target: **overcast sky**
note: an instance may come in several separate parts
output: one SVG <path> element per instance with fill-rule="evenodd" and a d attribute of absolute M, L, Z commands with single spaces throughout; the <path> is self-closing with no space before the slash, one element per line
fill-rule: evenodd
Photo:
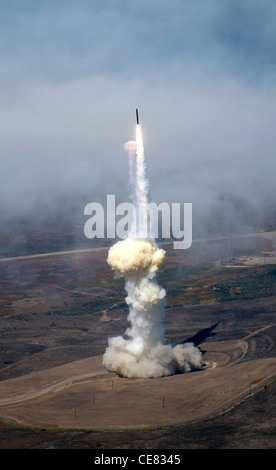
<path fill-rule="evenodd" d="M 0 182 L 1 224 L 20 215 L 40 216 L 57 210 L 67 212 L 76 199 L 82 201 L 77 209 L 82 211 L 86 202 L 101 201 L 110 193 L 124 200 L 128 199 L 128 157 L 124 150 L 124 142 L 135 139 L 135 107 L 139 108 L 152 195 L 156 202 L 192 202 L 195 213 L 210 217 L 228 215 L 234 226 L 245 220 L 241 215 L 243 208 L 253 223 L 261 212 L 270 213 L 275 204 L 276 80 L 276 0 L 76 0 L 0 0 L 0 85 L 1 165 Z"/>

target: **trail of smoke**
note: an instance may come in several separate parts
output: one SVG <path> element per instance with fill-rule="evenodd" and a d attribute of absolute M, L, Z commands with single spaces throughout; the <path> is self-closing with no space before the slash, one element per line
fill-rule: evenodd
<path fill-rule="evenodd" d="M 129 156 L 129 178 L 130 196 L 134 207 L 137 207 L 136 192 L 136 151 L 137 145 L 135 141 L 129 141 L 124 144 L 124 149 L 128 152 Z M 129 230 L 128 237 L 135 237 L 136 235 L 138 223 L 137 222 L 137 214 L 136 211 L 133 215 L 133 219 Z"/>
<path fill-rule="evenodd" d="M 178 371 L 188 371 L 202 366 L 202 353 L 191 343 L 174 346 L 163 344 L 165 331 L 164 326 L 165 307 L 166 303 L 166 291 L 158 285 L 156 274 L 165 257 L 165 251 L 157 247 L 155 241 L 149 238 L 150 229 L 147 217 L 147 205 L 149 201 L 149 185 L 147 179 L 142 136 L 140 126 L 137 124 L 136 143 L 136 164 L 135 173 L 132 165 L 133 149 L 133 142 L 126 143 L 124 148 L 130 152 L 130 184 L 134 183 L 135 193 L 133 197 L 136 201 L 139 216 L 138 221 L 134 221 L 127 238 L 118 242 L 110 248 L 107 261 L 116 274 L 125 277 L 125 288 L 127 293 L 126 302 L 129 306 L 129 313 L 128 318 L 130 326 L 125 333 L 127 340 L 121 336 L 109 338 L 108 345 L 103 357 L 103 363 L 108 369 L 126 377 L 159 377 L 165 375 L 170 375 Z M 139 239 L 135 236 L 139 227 Z"/>
<path fill-rule="evenodd" d="M 144 147 L 142 137 L 141 129 L 139 123 L 136 128 L 136 141 L 137 145 L 136 152 L 137 157 L 136 162 L 136 189 L 137 207 L 139 216 L 138 220 L 139 238 L 146 238 L 149 236 L 149 232 L 147 212 L 147 205 L 149 201 L 149 183 L 146 174 L 146 169 L 144 153 Z"/>

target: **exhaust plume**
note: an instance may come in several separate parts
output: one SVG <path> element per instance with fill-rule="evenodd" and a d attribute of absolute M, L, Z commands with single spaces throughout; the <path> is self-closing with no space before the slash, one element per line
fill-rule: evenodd
<path fill-rule="evenodd" d="M 188 372 L 203 366 L 202 352 L 191 343 L 181 344 L 174 346 L 164 343 L 165 330 L 164 326 L 166 290 L 159 286 L 156 277 L 157 272 L 165 257 L 165 251 L 157 246 L 154 239 L 150 238 L 150 227 L 148 226 L 147 205 L 149 201 L 149 185 L 147 177 L 142 136 L 140 125 L 136 125 L 136 142 L 127 142 L 124 147 L 129 152 L 130 183 L 132 190 L 132 199 L 139 211 L 135 211 L 138 215 L 133 222 L 126 239 L 118 242 L 109 249 L 107 261 L 117 277 L 125 276 L 126 302 L 130 308 L 128 318 L 130 325 L 125 334 L 126 338 L 119 336 L 108 339 L 108 346 L 103 357 L 103 363 L 107 369 L 125 377 L 134 378 L 142 377 L 149 378 L 171 375 L 177 372 Z"/>

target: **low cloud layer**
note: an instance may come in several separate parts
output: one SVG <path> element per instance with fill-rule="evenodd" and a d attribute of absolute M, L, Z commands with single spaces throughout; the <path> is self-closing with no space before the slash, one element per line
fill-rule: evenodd
<path fill-rule="evenodd" d="M 135 108 L 139 106 L 152 198 L 157 202 L 192 202 L 195 219 L 208 225 L 210 218 L 237 228 L 242 224 L 252 225 L 263 218 L 272 216 L 276 198 L 275 181 L 275 59 L 276 9 L 273 1 L 236 3 L 213 0 L 196 2 L 134 1 L 124 7 L 120 1 L 104 2 L 39 2 L 23 0 L 22 2 L 3 1 L 1 5 L 0 91 L 1 137 L 1 172 L 0 177 L 1 225 L 22 216 L 42 219 L 47 214 L 64 214 L 68 217 L 81 219 L 86 202 L 105 201 L 106 194 L 115 194 L 124 201 L 129 197 L 125 182 L 128 176 L 128 166 L 123 144 L 134 134 Z"/>

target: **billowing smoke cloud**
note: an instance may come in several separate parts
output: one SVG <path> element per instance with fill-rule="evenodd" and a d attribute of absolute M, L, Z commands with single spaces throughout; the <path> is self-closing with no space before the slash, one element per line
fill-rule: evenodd
<path fill-rule="evenodd" d="M 164 322 L 166 299 L 165 301 L 166 292 L 158 283 L 156 277 L 157 272 L 165 257 L 165 251 L 157 246 L 154 240 L 149 237 L 150 230 L 146 210 L 138 212 L 139 218 L 134 220 L 127 238 L 118 242 L 110 248 L 107 261 L 111 268 L 115 271 L 115 276 L 125 276 L 125 288 L 127 293 L 126 302 L 129 306 L 129 313 L 128 318 L 130 326 L 125 333 L 127 340 L 121 336 L 109 338 L 108 345 L 103 357 L 103 363 L 107 369 L 129 378 L 141 377 L 150 378 L 171 375 L 177 372 L 187 372 L 203 366 L 202 352 L 191 343 L 181 344 L 175 346 L 164 344 Z M 130 182 L 135 189 L 133 197 L 137 205 L 147 203 L 149 199 L 149 186 L 146 174 L 143 143 L 139 124 L 137 126 L 137 136 L 134 148 L 133 142 L 125 144 L 125 149 L 129 152 L 130 162 Z M 136 153 L 136 165 L 133 167 L 133 151 L 135 147 Z M 138 231 L 141 236 L 137 238 Z"/>
<path fill-rule="evenodd" d="M 149 276 L 155 274 L 163 261 L 165 256 L 165 251 L 156 247 L 154 241 L 149 239 L 145 239 L 127 238 L 126 240 L 120 241 L 110 248 L 108 256 L 108 264 L 114 269 L 121 272 L 122 274 L 139 273 L 145 272 Z"/>

